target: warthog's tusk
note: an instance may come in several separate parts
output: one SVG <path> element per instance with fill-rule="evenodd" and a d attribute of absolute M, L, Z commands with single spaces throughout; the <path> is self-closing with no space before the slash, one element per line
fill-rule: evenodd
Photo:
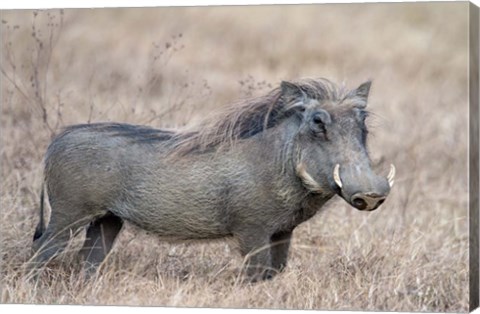
<path fill-rule="evenodd" d="M 394 183 L 394 179 L 396 171 L 395 167 L 392 163 L 390 166 L 390 171 L 387 177 L 387 178 L 390 188 L 392 188 Z"/>
<path fill-rule="evenodd" d="M 338 188 L 342 188 L 342 184 L 339 172 L 340 165 L 339 164 L 335 164 L 337 165 L 334 168 L 333 176 L 335 183 L 340 187 Z"/>

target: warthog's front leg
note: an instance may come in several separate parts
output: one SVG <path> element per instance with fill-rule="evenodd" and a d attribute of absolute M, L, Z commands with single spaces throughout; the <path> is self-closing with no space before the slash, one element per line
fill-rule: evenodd
<path fill-rule="evenodd" d="M 271 259 L 270 234 L 265 234 L 261 227 L 253 227 L 243 231 L 237 235 L 239 242 L 241 254 L 245 257 L 245 272 L 249 281 L 254 282 L 267 279 L 271 279 L 276 272 L 272 270 Z"/>
<path fill-rule="evenodd" d="M 286 231 L 280 232 L 273 234 L 271 238 L 271 243 L 272 265 L 273 269 L 279 272 L 283 271 L 287 264 L 288 254 L 289 249 L 292 235 L 292 231 Z"/>

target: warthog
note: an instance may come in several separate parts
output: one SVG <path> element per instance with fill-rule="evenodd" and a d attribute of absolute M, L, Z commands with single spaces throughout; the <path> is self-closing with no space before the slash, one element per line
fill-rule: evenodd
<path fill-rule="evenodd" d="M 293 229 L 314 215 L 333 195 L 338 195 L 355 208 L 367 211 L 375 210 L 386 198 L 393 183 L 394 166 L 387 177 L 378 176 L 372 171 L 367 150 L 366 106 L 371 82 L 366 82 L 351 92 L 338 87 L 326 79 L 304 79 L 285 83 L 263 96 L 241 102 L 214 116 L 193 130 L 172 131 L 128 124 L 104 123 L 74 125 L 67 128 L 53 140 L 47 150 L 45 160 L 45 186 L 51 208 L 51 219 L 45 231 L 43 219 L 43 187 L 41 199 L 40 221 L 34 237 L 35 265 L 44 264 L 64 248 L 71 234 L 83 227 L 87 227 L 86 239 L 81 252 L 85 259 L 85 265 L 94 269 L 105 259 L 125 221 L 165 238 L 179 240 L 233 237 L 246 261 L 246 278 L 253 281 L 270 278 L 285 268 Z"/>

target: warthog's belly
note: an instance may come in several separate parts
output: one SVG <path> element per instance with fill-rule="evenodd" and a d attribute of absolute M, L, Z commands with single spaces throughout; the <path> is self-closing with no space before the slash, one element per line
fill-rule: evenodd
<path fill-rule="evenodd" d="M 183 198 L 176 200 L 172 200 L 165 198 L 156 202 L 145 202 L 145 199 L 135 202 L 118 204 L 113 211 L 117 215 L 139 227 L 153 233 L 171 240 L 206 239 L 211 239 L 224 237 L 230 235 L 227 229 L 226 214 L 222 213 L 223 209 L 216 206 L 215 203 L 208 199 L 200 200 L 196 200 L 190 199 L 187 201 Z"/>

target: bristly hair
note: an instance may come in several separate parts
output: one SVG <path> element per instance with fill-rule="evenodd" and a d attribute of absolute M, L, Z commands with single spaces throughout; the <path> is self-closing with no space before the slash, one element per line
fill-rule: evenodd
<path fill-rule="evenodd" d="M 73 131 L 80 129 L 86 129 L 98 132 L 108 133 L 112 137 L 119 137 L 128 138 L 137 143 L 148 143 L 168 141 L 174 137 L 175 132 L 171 130 L 159 129 L 155 129 L 147 126 L 133 125 L 120 123 L 100 122 L 101 123 L 82 124 L 74 125 L 66 127 L 61 134 L 58 135 L 57 138 L 64 136 Z"/>
<path fill-rule="evenodd" d="M 265 95 L 255 98 L 247 99 L 233 104 L 217 114 L 206 120 L 193 130 L 189 130 L 186 132 L 180 132 L 167 141 L 170 154 L 177 155 L 184 155 L 197 152 L 200 153 L 213 149 L 221 149 L 231 147 L 236 141 L 251 137 L 268 129 L 277 126 L 283 119 L 288 118 L 287 109 L 291 104 L 291 100 L 287 97 L 283 97 L 281 88 L 277 87 Z M 295 85 L 310 99 L 323 100 L 342 100 L 346 95 L 346 91 L 341 87 L 339 87 L 327 79 L 320 78 L 318 79 L 304 79 L 290 82 Z"/>

